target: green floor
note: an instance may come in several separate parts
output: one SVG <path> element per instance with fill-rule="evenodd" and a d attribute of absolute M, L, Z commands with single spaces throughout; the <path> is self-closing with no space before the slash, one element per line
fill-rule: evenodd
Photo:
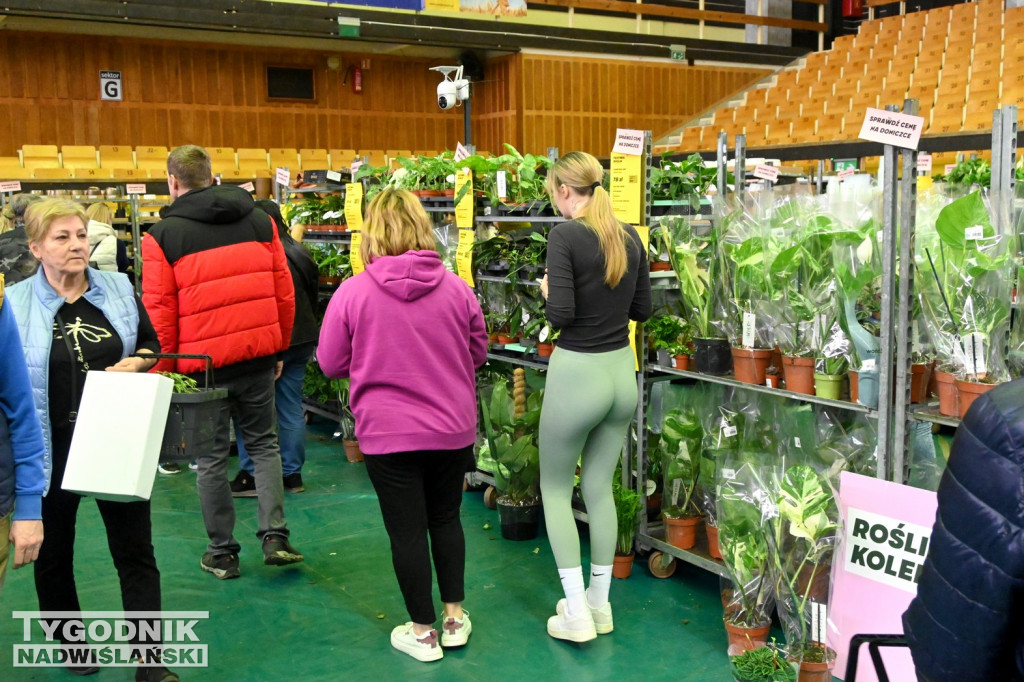
<path fill-rule="evenodd" d="M 304 478 L 308 491 L 286 497 L 286 511 L 294 544 L 306 555 L 306 562 L 295 567 L 264 567 L 255 535 L 255 500 L 237 500 L 238 518 L 236 534 L 243 546 L 240 579 L 222 582 L 199 570 L 199 560 L 206 543 L 192 472 L 158 477 L 153 496 L 153 521 L 165 610 L 208 610 L 211 618 L 196 627 L 196 633 L 209 648 L 209 668 L 178 669 L 184 680 L 315 680 L 396 679 L 406 676 L 437 680 L 554 679 L 592 680 L 635 679 L 714 682 L 730 681 L 717 578 L 683 563 L 671 579 L 657 580 L 639 562 L 630 579 L 613 581 L 612 594 L 616 632 L 580 646 L 550 639 L 544 625 L 561 593 L 547 538 L 515 543 L 500 538 L 496 512 L 484 507 L 481 492 L 465 493 L 462 517 L 467 539 L 467 608 L 472 614 L 474 631 L 468 647 L 446 652 L 444 660 L 426 665 L 390 648 L 389 630 L 408 620 L 391 567 L 389 549 L 376 500 L 362 464 L 348 464 L 325 423 L 311 427 Z M 119 588 L 95 504 L 84 503 L 78 520 L 77 585 L 84 610 L 120 610 Z M 0 617 L 0 680 L 74 680 L 64 670 L 11 668 L 11 643 L 22 641 L 20 621 Z M 1 601 L 5 612 L 37 609 L 31 570 L 10 571 Z M 131 669 L 106 669 L 93 679 L 131 680 Z"/>

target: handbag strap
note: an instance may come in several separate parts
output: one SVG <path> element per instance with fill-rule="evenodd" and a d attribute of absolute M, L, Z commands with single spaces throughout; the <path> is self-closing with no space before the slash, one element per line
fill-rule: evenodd
<path fill-rule="evenodd" d="M 56 314 L 56 320 L 60 326 L 62 338 L 69 353 L 71 364 L 71 404 L 73 407 L 69 412 L 68 418 L 70 423 L 75 423 L 77 419 L 77 408 L 79 401 L 78 376 L 78 365 L 75 352 L 70 340 L 67 328 L 58 310 Z"/>

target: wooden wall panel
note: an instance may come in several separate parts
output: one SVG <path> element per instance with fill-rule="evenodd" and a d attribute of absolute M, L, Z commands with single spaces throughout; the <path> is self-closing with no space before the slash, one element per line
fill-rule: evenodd
<path fill-rule="evenodd" d="M 520 56 L 522 73 L 520 90 L 524 100 L 522 120 L 522 147 L 524 151 L 543 153 L 548 146 L 557 146 L 562 152 L 578 149 L 602 156 L 608 155 L 617 127 L 652 130 L 657 137 L 677 127 L 696 114 L 766 74 L 765 70 L 715 67 L 691 67 L 674 64 L 525 54 Z"/>
<path fill-rule="evenodd" d="M 0 156 L 12 156 L 24 144 L 88 145 L 123 144 L 127 146 L 197 144 L 208 146 L 383 149 L 390 148 L 454 148 L 462 132 L 462 109 L 443 112 L 436 107 L 437 74 L 427 70 L 436 60 L 373 56 L 370 69 L 363 72 L 363 94 L 357 95 L 345 81 L 345 70 L 356 58 L 340 54 L 344 68 L 334 71 L 327 69 L 322 51 L 281 51 L 254 47 L 201 45 L 124 39 L 102 40 L 87 36 L 10 32 L 0 34 Z M 313 67 L 318 98 L 315 103 L 267 102 L 264 97 L 264 64 Z M 124 87 L 124 102 L 104 102 L 99 100 L 99 70 L 121 70 Z"/>

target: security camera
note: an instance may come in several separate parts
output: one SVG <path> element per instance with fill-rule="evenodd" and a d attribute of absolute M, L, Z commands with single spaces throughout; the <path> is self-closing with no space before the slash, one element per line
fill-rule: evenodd
<path fill-rule="evenodd" d="M 446 79 L 438 84 L 437 89 L 437 100 L 439 108 L 443 110 L 451 109 L 455 107 L 458 101 L 457 94 L 457 87 L 455 82 Z"/>
<path fill-rule="evenodd" d="M 470 95 L 470 83 L 468 79 L 463 78 L 463 66 L 441 66 L 431 68 L 431 70 L 440 72 L 444 78 L 437 86 L 437 96 L 438 106 L 443 110 L 452 109 L 460 103 L 469 99 Z"/>

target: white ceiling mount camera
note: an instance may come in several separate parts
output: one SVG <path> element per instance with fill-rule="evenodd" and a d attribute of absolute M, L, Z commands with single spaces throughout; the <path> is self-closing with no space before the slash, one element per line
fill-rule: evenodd
<path fill-rule="evenodd" d="M 463 66 L 441 66 L 429 68 L 430 70 L 442 73 L 444 80 L 437 85 L 437 99 L 439 108 L 443 110 L 452 109 L 460 103 L 469 99 L 470 95 L 470 83 L 468 79 L 463 78 Z"/>

